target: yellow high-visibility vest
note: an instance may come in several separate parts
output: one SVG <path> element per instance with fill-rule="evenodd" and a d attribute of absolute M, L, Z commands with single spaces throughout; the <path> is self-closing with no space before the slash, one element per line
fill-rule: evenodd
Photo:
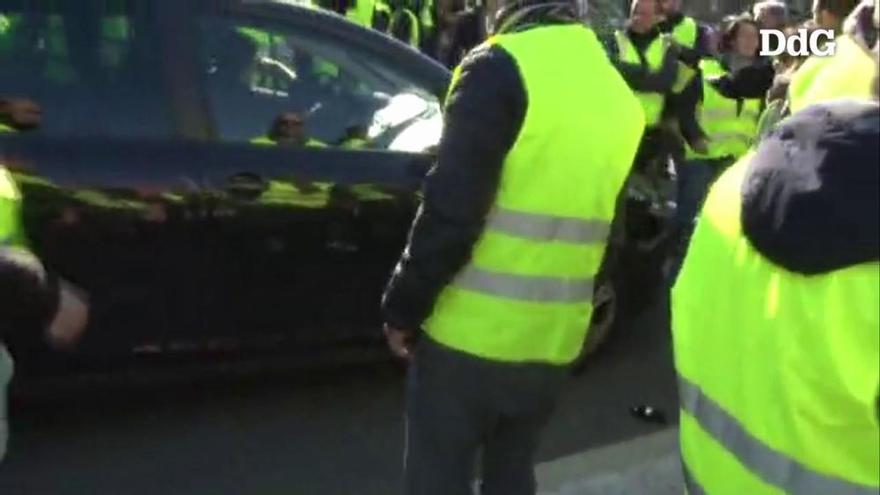
<path fill-rule="evenodd" d="M 725 172 L 711 190 L 673 293 L 672 314 L 676 366 L 680 383 L 680 444 L 686 484 L 690 495 L 710 494 L 725 495 L 876 495 L 880 489 L 880 431 L 877 404 L 880 375 L 880 263 L 861 264 L 820 275 L 808 276 L 790 272 L 774 264 L 752 247 L 741 226 L 743 184 L 750 166 L 750 154 Z"/>
<path fill-rule="evenodd" d="M 592 30 L 580 24 L 539 27 L 491 38 L 488 42 L 508 53 L 517 63 L 528 98 L 528 109 L 519 136 L 504 161 L 500 185 L 483 233 L 477 241 L 469 263 L 441 293 L 424 327 L 432 339 L 446 346 L 484 359 L 509 362 L 571 363 L 579 354 L 585 339 L 592 310 L 593 279 L 600 268 L 617 199 L 631 168 L 644 128 L 644 116 L 638 101 L 610 61 Z M 614 126 L 607 125 L 608 115 L 615 115 Z"/>

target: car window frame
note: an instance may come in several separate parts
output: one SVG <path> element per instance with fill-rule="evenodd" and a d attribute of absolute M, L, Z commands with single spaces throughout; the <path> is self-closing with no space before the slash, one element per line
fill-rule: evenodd
<path fill-rule="evenodd" d="M 209 16 L 244 24 L 265 26 L 291 32 L 308 39 L 330 39 L 341 43 L 357 38 L 357 45 L 351 44 L 353 50 L 372 59 L 382 61 L 391 60 L 386 65 L 398 77 L 408 82 L 412 86 L 437 98 L 441 105 L 452 74 L 444 66 L 400 42 L 376 31 L 364 28 L 334 13 L 295 5 L 274 3 L 270 1 L 226 0 L 195 0 L 188 12 L 179 14 L 189 22 L 187 42 L 190 46 L 188 56 L 191 67 L 198 67 L 200 48 L 198 36 L 201 21 Z M 204 139 L 223 141 L 214 123 L 208 90 L 203 81 L 199 81 L 191 98 L 198 101 L 201 107 L 203 131 L 199 133 Z"/>

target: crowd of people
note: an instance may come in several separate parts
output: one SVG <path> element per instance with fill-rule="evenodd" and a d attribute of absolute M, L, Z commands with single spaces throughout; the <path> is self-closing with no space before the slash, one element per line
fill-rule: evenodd
<path fill-rule="evenodd" d="M 674 168 L 677 185 L 676 236 L 681 257 L 686 248 L 697 213 L 710 185 L 724 170 L 747 152 L 759 138 L 794 110 L 802 108 L 811 98 L 803 94 L 818 68 L 824 65 L 818 57 L 797 56 L 786 52 L 774 57 L 762 57 L 762 30 L 777 30 L 789 36 L 818 29 L 830 30 L 835 33 L 840 59 L 850 58 L 858 75 L 828 86 L 846 85 L 845 95 L 866 96 L 870 91 L 873 63 L 868 54 L 876 36 L 864 7 L 856 12 L 859 0 L 815 0 L 811 19 L 800 21 L 792 18 L 785 3 L 769 0 L 756 3 L 750 11 L 725 17 L 720 24 L 702 23 L 683 15 L 681 0 L 636 0 L 631 3 L 630 17 L 625 26 L 606 41 L 611 59 L 641 101 L 648 121 L 636 168 L 663 174 Z"/>

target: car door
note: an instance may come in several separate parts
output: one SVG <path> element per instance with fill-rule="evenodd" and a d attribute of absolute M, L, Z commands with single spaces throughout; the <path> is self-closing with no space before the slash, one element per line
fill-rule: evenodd
<path fill-rule="evenodd" d="M 402 248 L 417 202 L 417 188 L 432 159 L 428 152 L 439 139 L 440 107 L 436 94 L 445 86 L 448 72 L 396 43 L 333 16 L 291 6 L 219 8 L 200 17 L 197 28 L 205 76 L 205 90 L 216 133 L 213 158 L 204 161 L 205 189 L 211 215 L 207 230 L 212 283 L 208 289 L 210 332 L 227 337 L 229 346 L 251 345 L 274 349 L 290 345 L 319 345 L 375 337 L 380 331 L 379 305 L 382 289 Z"/>
<path fill-rule="evenodd" d="M 154 2 L 131 0 L 63 2 L 23 2 L 1 0 L 0 11 L 4 28 L 0 41 L 0 96 L 30 104 L 40 111 L 27 116 L 33 129 L 3 136 L 0 148 L 3 162 L 12 169 L 23 193 L 25 225 L 32 247 L 52 270 L 88 291 L 91 305 L 91 323 L 76 354 L 89 363 L 163 349 L 170 328 L 201 325 L 199 274 L 203 248 L 197 231 L 200 217 L 199 170 L 190 156 L 190 146 L 174 139 L 180 134 L 164 65 L 173 57 L 162 37 Z M 19 347 L 34 351 L 40 346 L 35 338 Z"/>

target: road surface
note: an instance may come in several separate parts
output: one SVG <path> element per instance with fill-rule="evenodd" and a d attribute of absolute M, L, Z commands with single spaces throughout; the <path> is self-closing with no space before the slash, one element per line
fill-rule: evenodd
<path fill-rule="evenodd" d="M 393 366 L 383 362 L 311 369 L 267 370 L 232 376 L 178 376 L 154 381 L 125 378 L 81 381 L 51 387 L 51 391 L 27 391 L 13 402 L 13 438 L 7 462 L 0 467 L 0 495 L 391 495 L 399 492 L 402 443 L 403 376 Z M 574 378 L 545 437 L 540 459 L 542 477 L 562 494 L 590 493 L 585 489 L 578 491 L 578 475 L 600 460 L 588 456 L 598 448 L 661 432 L 665 427 L 636 420 L 629 413 L 630 406 L 647 403 L 667 412 L 674 424 L 676 409 L 675 381 L 668 335 L 668 309 L 660 302 L 624 327 L 615 341 L 578 376 Z M 668 474 L 676 469 L 671 456 L 657 457 L 641 474 L 657 469 Z M 594 487 L 632 469 L 633 465 L 615 467 L 620 473 L 605 473 L 606 481 L 594 480 Z M 636 442 L 627 451 L 636 454 L 642 450 Z"/>

